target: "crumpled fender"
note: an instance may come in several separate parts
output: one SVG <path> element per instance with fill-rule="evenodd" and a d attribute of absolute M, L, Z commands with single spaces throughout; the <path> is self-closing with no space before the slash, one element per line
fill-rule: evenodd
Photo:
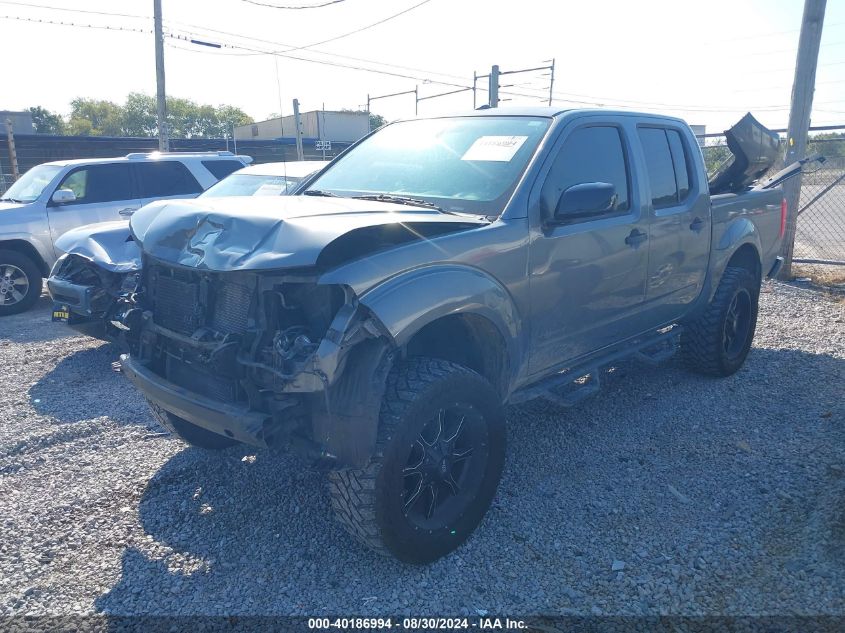
<path fill-rule="evenodd" d="M 141 269 L 141 253 L 135 241 L 131 239 L 127 221 L 115 221 L 82 226 L 64 233 L 55 243 L 56 249 L 64 253 L 80 256 L 108 271 L 119 273 L 131 272 Z"/>
<path fill-rule="evenodd" d="M 403 346 L 423 327 L 441 317 L 457 314 L 473 314 L 486 318 L 495 325 L 506 343 L 511 371 L 515 371 L 519 366 L 519 343 L 522 339 L 522 320 L 510 295 L 504 286 L 481 270 L 462 264 L 435 264 L 416 268 L 387 280 L 367 291 L 359 297 L 360 303 L 369 309 L 393 339 L 397 347 Z"/>

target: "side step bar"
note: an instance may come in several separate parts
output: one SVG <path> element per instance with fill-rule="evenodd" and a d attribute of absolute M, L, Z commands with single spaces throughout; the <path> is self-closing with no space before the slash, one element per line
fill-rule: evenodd
<path fill-rule="evenodd" d="M 600 391 L 602 368 L 623 360 L 634 359 L 651 366 L 655 366 L 669 359 L 676 353 L 682 326 L 678 325 L 649 337 L 630 343 L 626 346 L 567 369 L 533 384 L 515 391 L 508 400 L 508 404 L 518 404 L 540 398 L 564 407 L 571 407 Z M 575 389 L 564 395 L 554 393 L 554 389 L 570 385 L 579 383 Z"/>

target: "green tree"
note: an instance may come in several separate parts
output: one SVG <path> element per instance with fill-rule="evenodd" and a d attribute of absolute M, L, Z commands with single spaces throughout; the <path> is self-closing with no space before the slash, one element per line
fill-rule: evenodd
<path fill-rule="evenodd" d="M 121 136 L 123 133 L 122 122 L 123 124 L 122 107 L 110 101 L 81 98 L 76 98 L 71 103 L 71 112 L 68 127 L 68 132 L 73 135 L 114 136 Z"/>
<path fill-rule="evenodd" d="M 702 152 L 704 159 L 708 176 L 713 176 L 715 172 L 733 156 L 727 145 L 721 144 L 715 144 L 713 145 L 706 145 L 702 148 Z"/>
<path fill-rule="evenodd" d="M 219 138 L 226 136 L 231 136 L 233 126 L 235 127 L 254 123 L 254 119 L 237 107 L 226 105 L 221 105 L 216 108 L 217 123 L 214 132 L 214 137 Z"/>
<path fill-rule="evenodd" d="M 380 127 L 386 124 L 387 120 L 384 116 L 370 112 L 369 115 L 369 122 L 370 130 L 375 130 Z M 343 108 L 340 112 L 362 114 L 367 112 L 364 110 L 355 110 Z"/>
<path fill-rule="evenodd" d="M 807 154 L 820 154 L 826 158 L 840 158 L 845 156 L 845 133 L 838 132 L 822 133 L 810 137 Z"/>
<path fill-rule="evenodd" d="M 122 109 L 122 128 L 124 136 L 149 137 L 157 135 L 157 117 L 156 102 L 153 97 L 142 93 L 129 93 Z"/>
<path fill-rule="evenodd" d="M 78 98 L 71 103 L 72 111 L 67 127 L 68 133 L 76 135 L 95 135 L 151 137 L 157 135 L 157 110 L 155 97 L 141 93 L 129 93 L 123 106 L 112 102 Z M 201 105 L 189 99 L 167 97 L 167 122 L 169 135 L 173 138 L 221 138 L 225 135 L 230 135 L 232 126 L 252 123 L 253 119 L 237 107 L 226 105 L 214 106 L 205 104 Z"/>
<path fill-rule="evenodd" d="M 64 133 L 65 123 L 61 116 L 46 109 L 40 106 L 37 106 L 28 108 L 37 134 L 49 134 L 58 135 Z"/>
<path fill-rule="evenodd" d="M 386 124 L 388 122 L 384 116 L 377 114 L 371 112 L 369 116 L 370 129 L 374 130 Z"/>

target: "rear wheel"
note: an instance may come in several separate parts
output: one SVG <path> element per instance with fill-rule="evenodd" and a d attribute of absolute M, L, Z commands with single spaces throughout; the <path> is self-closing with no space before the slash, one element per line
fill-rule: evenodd
<path fill-rule="evenodd" d="M 25 254 L 16 251 L 6 250 L 0 250 L 0 316 L 12 315 L 23 312 L 31 308 L 41 295 L 42 285 L 42 277 L 38 264 Z"/>
<path fill-rule="evenodd" d="M 686 327 L 681 336 L 681 349 L 684 360 L 688 367 L 701 373 L 716 376 L 728 376 L 737 371 L 743 364 L 750 350 L 756 326 L 760 288 L 760 281 L 748 269 L 729 267 L 724 274 L 713 298 L 703 315 Z"/>
<path fill-rule="evenodd" d="M 356 538 L 374 550 L 410 563 L 427 563 L 442 557 L 462 544 L 479 523 L 489 507 L 501 476 L 505 446 L 504 415 L 499 396 L 486 380 L 471 370 L 451 362 L 425 358 L 414 358 L 400 364 L 391 372 L 382 406 L 376 454 L 365 468 L 336 471 L 329 475 L 332 504 L 342 524 Z"/>
<path fill-rule="evenodd" d="M 234 439 L 209 431 L 193 424 L 169 412 L 152 402 L 148 400 L 151 411 L 158 422 L 169 431 L 191 446 L 211 450 L 219 450 L 224 449 L 237 443 Z"/>

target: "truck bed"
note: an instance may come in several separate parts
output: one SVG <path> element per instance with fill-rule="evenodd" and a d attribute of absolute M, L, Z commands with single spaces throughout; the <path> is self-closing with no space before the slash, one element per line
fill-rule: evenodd
<path fill-rule="evenodd" d="M 770 189 L 750 189 L 742 192 L 719 194 L 711 196 L 713 231 L 712 241 L 714 255 L 730 242 L 736 231 L 756 232 L 762 267 L 762 273 L 766 275 L 772 267 L 779 252 L 784 220 L 782 210 L 783 192 L 779 187 Z M 742 215 L 745 222 L 738 223 L 731 221 Z"/>

